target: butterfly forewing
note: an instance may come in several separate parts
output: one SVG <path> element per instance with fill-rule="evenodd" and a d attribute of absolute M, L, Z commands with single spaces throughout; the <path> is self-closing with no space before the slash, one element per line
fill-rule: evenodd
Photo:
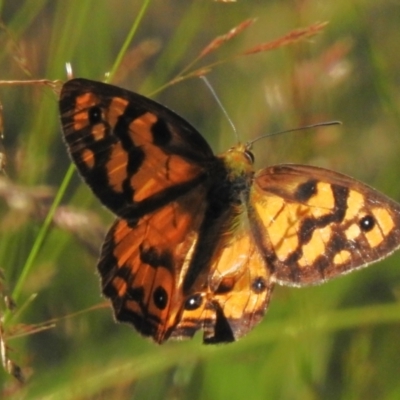
<path fill-rule="evenodd" d="M 193 127 L 171 111 L 151 100 L 137 94 L 109 85 L 82 79 L 74 79 L 64 84 L 60 99 L 60 110 L 65 139 L 69 152 L 81 175 L 101 201 L 117 215 L 135 217 L 156 208 L 196 186 L 204 178 L 207 168 L 214 159 L 213 153 L 207 143 Z"/>
<path fill-rule="evenodd" d="M 339 275 L 367 265 L 388 255 L 400 245 L 400 205 L 370 187 L 342 174 L 316 167 L 296 165 L 281 165 L 265 169 L 257 173 L 251 193 L 251 200 L 256 222 L 254 226 L 255 236 L 263 249 L 267 261 L 273 270 L 278 283 L 291 285 L 316 284 Z"/>

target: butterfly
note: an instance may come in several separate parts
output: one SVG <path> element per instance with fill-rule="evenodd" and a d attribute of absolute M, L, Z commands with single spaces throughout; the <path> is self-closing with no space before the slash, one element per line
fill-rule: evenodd
<path fill-rule="evenodd" d="M 170 338 L 190 338 L 199 330 L 203 331 L 203 343 L 232 342 L 249 332 L 262 318 L 267 308 L 275 284 L 301 286 L 322 283 L 337 276 L 365 266 L 387 256 L 400 246 L 400 205 L 382 194 L 355 179 L 327 169 L 303 165 L 278 165 L 255 171 L 251 146 L 240 143 L 218 156 L 214 155 L 207 142 L 195 128 L 171 110 L 145 97 L 118 87 L 85 79 L 74 79 L 65 83 L 61 92 L 59 105 L 64 138 L 68 151 L 81 176 L 101 202 L 117 217 L 105 238 L 97 268 L 100 275 L 103 294 L 110 299 L 116 320 L 132 324 L 141 334 L 161 343 Z"/>

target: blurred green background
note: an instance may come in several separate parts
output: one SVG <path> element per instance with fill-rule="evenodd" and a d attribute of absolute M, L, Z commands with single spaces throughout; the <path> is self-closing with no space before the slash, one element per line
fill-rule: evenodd
<path fill-rule="evenodd" d="M 0 398 L 25 399 L 400 399 L 400 255 L 394 255 L 372 267 L 317 287 L 298 289 L 277 287 L 265 319 L 247 336 L 235 344 L 203 347 L 199 334 L 191 341 L 166 343 L 160 347 L 141 337 L 128 326 L 114 323 L 110 309 L 104 305 L 95 271 L 97 252 L 106 228 L 113 219 L 74 174 L 41 245 L 37 246 L 53 198 L 63 181 L 70 164 L 61 138 L 56 93 L 46 85 L 0 85 L 4 124 L 2 150 L 7 156 L 6 174 L 0 181 L 0 266 L 5 274 L 0 289 L 4 295 L 15 292 L 16 310 L 10 315 L 3 303 L 2 312 L 8 314 L 3 329 L 8 358 L 20 366 L 28 383 L 22 384 L 0 369 Z M 209 42 L 248 18 L 258 18 L 254 25 L 200 62 L 200 66 L 224 60 L 251 47 L 278 38 L 292 30 L 319 22 L 330 21 L 323 33 L 292 46 L 239 58 L 214 68 L 207 76 L 236 126 L 243 142 L 274 131 L 320 121 L 341 120 L 344 125 L 276 136 L 257 143 L 254 150 L 259 168 L 276 163 L 291 162 L 319 165 L 349 174 L 400 201 L 400 29 L 400 2 L 388 0 L 338 0 L 334 2 L 311 0 L 240 0 L 228 3 L 205 0 L 108 0 L 0 0 L 0 77 L 1 81 L 35 79 L 67 80 L 66 63 L 71 63 L 74 76 L 102 80 L 113 67 L 134 23 L 138 27 L 111 82 L 146 95 L 160 88 L 191 62 Z M 186 118 L 203 133 L 217 154 L 237 141 L 225 117 L 201 79 L 190 79 L 160 92 L 155 98 Z M 34 333 L 50 320 L 56 326 Z"/>

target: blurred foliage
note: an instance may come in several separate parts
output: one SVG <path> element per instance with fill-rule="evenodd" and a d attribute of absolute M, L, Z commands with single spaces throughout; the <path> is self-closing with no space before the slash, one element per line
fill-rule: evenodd
<path fill-rule="evenodd" d="M 101 297 L 95 270 L 97 249 L 112 218 L 74 174 L 46 233 L 42 228 L 53 199 L 65 177 L 70 164 L 62 141 L 57 109 L 57 93 L 46 85 L 0 85 L 4 137 L 0 149 L 0 165 L 7 172 L 0 177 L 0 268 L 4 272 L 0 286 L 5 301 L 1 308 L 6 317 L 0 336 L 7 358 L 2 360 L 9 372 L 0 369 L 0 397 L 14 399 L 262 399 L 399 399 L 400 264 L 397 254 L 372 267 L 317 287 L 298 289 L 277 287 L 266 318 L 249 335 L 237 343 L 221 346 L 202 346 L 199 334 L 193 341 L 167 343 L 160 347 L 142 338 L 128 326 L 115 324 L 110 309 Z M 0 0 L 0 68 L 2 81 L 34 79 L 67 80 L 66 63 L 71 63 L 74 75 L 103 81 L 106 73 L 113 70 L 112 83 L 145 94 L 155 92 L 198 56 L 207 44 L 248 18 L 258 19 L 253 25 L 206 57 L 202 66 L 224 60 L 247 49 L 318 22 L 330 21 L 322 33 L 308 40 L 276 50 L 238 58 L 212 69 L 208 76 L 244 142 L 269 132 L 321 121 L 341 120 L 344 125 L 276 136 L 256 143 L 255 150 L 258 167 L 283 162 L 301 162 L 327 167 L 353 176 L 400 200 L 400 103 L 399 2 L 387 0 L 358 0 L 327 2 L 312 0 L 288 0 L 219 2 L 211 0 L 85 0 Z M 203 133 L 216 152 L 223 151 L 237 140 L 226 119 L 203 82 L 195 77 L 158 92 L 156 98 L 186 118 Z M 132 41 L 126 42 L 129 32 L 134 32 Z M 120 55 L 123 62 L 115 67 Z"/>

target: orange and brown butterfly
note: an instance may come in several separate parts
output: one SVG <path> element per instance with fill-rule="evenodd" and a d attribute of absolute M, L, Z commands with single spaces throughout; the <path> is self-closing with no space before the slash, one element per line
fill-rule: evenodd
<path fill-rule="evenodd" d="M 250 331 L 264 315 L 275 283 L 293 286 L 316 284 L 379 260 L 394 251 L 400 244 L 400 205 L 371 188 L 347 176 L 322 168 L 300 165 L 276 165 L 256 172 L 253 167 L 254 158 L 249 145 L 239 144 L 216 157 L 200 133 L 186 121 L 165 107 L 141 95 L 110 85 L 84 79 L 74 79 L 65 83 L 61 92 L 60 109 L 65 141 L 72 159 L 84 180 L 103 204 L 118 217 L 106 236 L 98 265 L 104 295 L 110 299 L 118 321 L 131 323 L 140 333 L 161 343 L 170 338 L 191 338 L 199 328 L 204 331 L 204 343 L 232 342 Z"/>

